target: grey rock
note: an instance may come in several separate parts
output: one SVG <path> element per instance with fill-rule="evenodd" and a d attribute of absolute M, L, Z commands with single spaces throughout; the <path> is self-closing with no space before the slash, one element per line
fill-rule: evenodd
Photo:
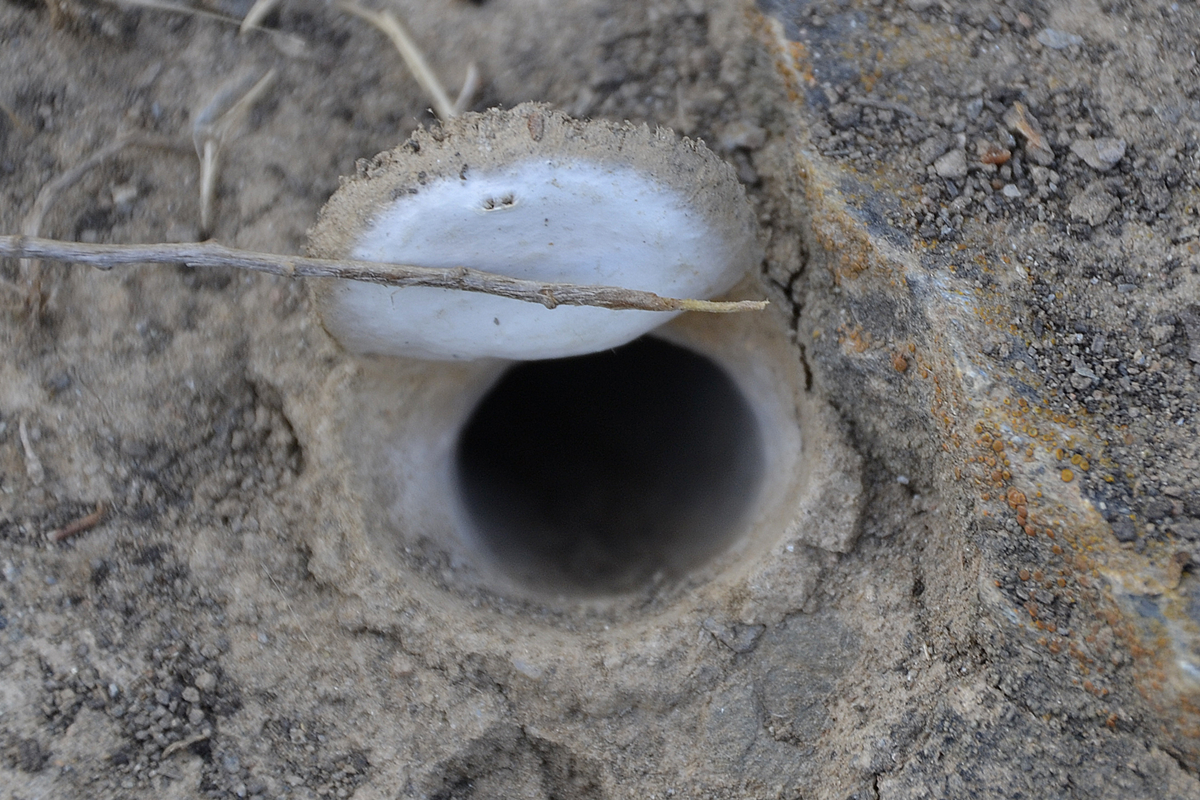
<path fill-rule="evenodd" d="M 776 723 L 787 727 L 791 736 L 802 741 L 811 740 L 817 736 L 829 719 L 824 703 L 833 691 L 837 680 L 853 661 L 858 651 L 858 645 L 855 635 L 830 614 L 807 615 L 801 614 L 790 617 L 784 624 L 772 628 L 765 636 L 754 656 L 752 671 L 763 709 Z"/>
<path fill-rule="evenodd" d="M 967 175 L 967 162 L 964 150 L 957 148 L 945 153 L 934 162 L 934 169 L 940 177 L 948 179 L 961 179 Z"/>
<path fill-rule="evenodd" d="M 1200 520 L 1194 519 L 1187 519 L 1173 525 L 1172 529 L 1175 534 L 1190 541 L 1194 541 L 1200 538 Z"/>
<path fill-rule="evenodd" d="M 949 134 L 939 133 L 926 138 L 917 146 L 917 154 L 922 164 L 931 164 L 949 149 L 953 143 L 953 139 Z"/>
<path fill-rule="evenodd" d="M 1103 172 L 1109 170 L 1122 159 L 1126 151 L 1126 143 L 1123 139 L 1105 138 L 1096 139 L 1086 138 L 1081 138 L 1073 141 L 1070 146 L 1073 153 L 1095 170 Z"/>
<path fill-rule="evenodd" d="M 196 688 L 202 691 L 212 691 L 215 687 L 217 682 L 215 676 L 211 673 L 207 671 L 202 671 L 197 674 L 194 683 Z"/>
<path fill-rule="evenodd" d="M 1132 522 L 1127 517 L 1119 517 L 1112 521 L 1111 525 L 1114 535 L 1119 542 L 1129 542 L 1134 541 L 1137 537 L 1136 530 Z"/>
<path fill-rule="evenodd" d="M 1159 497 L 1151 500 L 1147 505 L 1145 511 L 1146 516 L 1149 520 L 1158 522 L 1171 513 L 1172 507 L 1171 501 L 1163 497 Z"/>
<path fill-rule="evenodd" d="M 859 122 L 861 118 L 861 107 L 857 105 L 849 103 L 839 103 L 829 108 L 829 118 L 834 127 L 838 129 L 845 129 L 855 127 Z"/>
<path fill-rule="evenodd" d="M 1156 213 L 1164 211 L 1171 203 L 1171 193 L 1162 180 L 1143 181 L 1142 187 L 1143 203 L 1147 209 Z"/>

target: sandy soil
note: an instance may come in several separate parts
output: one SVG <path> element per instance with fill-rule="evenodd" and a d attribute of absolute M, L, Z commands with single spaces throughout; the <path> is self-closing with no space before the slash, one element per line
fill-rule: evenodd
<path fill-rule="evenodd" d="M 303 283 L 226 271 L 144 267 L 104 273 L 69 265 L 0 262 L 0 797 L 40 797 L 1200 797 L 1200 663 L 1193 559 L 1200 528 L 1197 404 L 1200 357 L 1197 11 L 1185 3 L 952 2 L 566 2 L 438 0 L 394 5 L 452 90 L 475 61 L 484 80 L 474 109 L 544 100 L 577 116 L 646 122 L 702 139 L 735 167 L 757 210 L 768 257 L 734 293 L 773 300 L 756 319 L 684 320 L 661 335 L 707 356 L 758 409 L 767 468 L 754 507 L 719 555 L 606 598 L 569 583 L 546 596 L 506 573 L 473 542 L 446 535 L 453 491 L 447 447 L 503 368 L 352 357 L 322 330 Z M 295 254 L 340 177 L 434 121 L 423 93 L 379 31 L 325 3 L 285 2 L 246 37 L 226 22 L 176 11 L 99 3 L 9 1 L 0 8 L 0 230 L 98 242 L 192 241 L 201 237 L 195 125 L 221 91 L 276 69 L 274 84 L 225 138 L 211 236 L 229 245 Z M 100 508 L 99 522 L 58 543 L 47 537 Z M 248 3 L 195 6 L 240 18 Z"/>

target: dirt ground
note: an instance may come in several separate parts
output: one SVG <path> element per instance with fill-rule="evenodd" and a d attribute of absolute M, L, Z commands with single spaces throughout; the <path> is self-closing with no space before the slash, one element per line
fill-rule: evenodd
<path fill-rule="evenodd" d="M 551 595 L 532 592 L 452 528 L 451 442 L 505 365 L 455 365 L 350 356 L 319 325 L 304 283 L 221 270 L 0 265 L 0 797 L 641 798 L 1200 797 L 1200 430 L 1200 68 L 1194 51 L 1200 11 L 1188 3 L 1015 0 L 658 1 L 395 0 L 397 10 L 453 94 L 474 61 L 482 78 L 474 110 L 541 100 L 576 116 L 643 122 L 703 140 L 734 167 L 756 210 L 768 256 L 733 294 L 770 298 L 771 309 L 752 318 L 682 318 L 661 333 L 723 369 L 758 415 L 765 468 L 752 508 L 717 555 L 674 571 L 643 570 L 634 587 L 606 598 L 567 581 Z M 91 242 L 216 241 L 276 253 L 301 253 L 320 207 L 357 164 L 435 123 L 425 95 L 381 33 L 331 4 L 286 0 L 248 35 L 210 14 L 244 17 L 242 0 L 178 7 L 53 0 L 0 3 L 0 231 Z M 202 233 L 194 130 L 220 94 L 275 69 L 274 83 L 224 138 L 211 229 Z M 88 529 L 49 540 L 79 519 Z"/>

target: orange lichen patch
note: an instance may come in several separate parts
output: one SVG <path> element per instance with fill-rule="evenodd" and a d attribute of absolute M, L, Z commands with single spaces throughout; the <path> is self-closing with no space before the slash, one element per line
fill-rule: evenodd
<path fill-rule="evenodd" d="M 871 238 L 861 223 L 845 211 L 845 199 L 834 183 L 826 178 L 816 166 L 801 159 L 797 171 L 805 186 L 806 197 L 813 212 L 810 218 L 813 236 L 822 252 L 836 285 L 856 277 L 873 266 L 887 266 L 886 259 L 880 257 Z M 896 277 L 895 271 L 888 267 L 888 272 Z"/>
<path fill-rule="evenodd" d="M 904 373 L 908 367 L 908 361 L 902 354 L 898 353 L 893 355 L 892 364 L 895 370 L 900 373 Z"/>
<path fill-rule="evenodd" d="M 1073 480 L 1074 474 L 1072 470 L 1068 469 L 1063 469 L 1060 475 L 1062 482 L 1069 482 Z"/>
<path fill-rule="evenodd" d="M 865 92 L 869 94 L 873 90 L 876 83 L 883 75 L 882 67 L 876 67 L 872 72 L 861 75 L 860 78 Z"/>
<path fill-rule="evenodd" d="M 815 85 L 815 80 L 804 43 L 789 41 L 784 33 L 782 23 L 757 11 L 752 5 L 746 8 L 746 17 L 752 31 L 770 54 L 790 102 L 800 106 L 804 101 L 804 94 L 800 83 Z"/>
<path fill-rule="evenodd" d="M 869 331 L 864 331 L 861 326 L 855 325 L 852 329 L 845 324 L 838 326 L 838 344 L 845 345 L 848 343 L 851 350 L 856 353 L 863 353 L 872 345 L 872 337 Z"/>

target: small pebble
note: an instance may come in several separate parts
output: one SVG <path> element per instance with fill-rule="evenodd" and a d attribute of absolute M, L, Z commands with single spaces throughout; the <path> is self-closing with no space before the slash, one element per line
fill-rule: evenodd
<path fill-rule="evenodd" d="M 200 671 L 196 676 L 194 683 L 195 687 L 201 691 L 207 692 L 212 691 L 215 687 L 217 682 L 215 676 L 211 673 L 207 671 Z"/>
<path fill-rule="evenodd" d="M 934 169 L 940 177 L 948 179 L 961 179 L 967 175 L 967 162 L 964 150 L 956 148 L 939 157 L 934 163 Z"/>

